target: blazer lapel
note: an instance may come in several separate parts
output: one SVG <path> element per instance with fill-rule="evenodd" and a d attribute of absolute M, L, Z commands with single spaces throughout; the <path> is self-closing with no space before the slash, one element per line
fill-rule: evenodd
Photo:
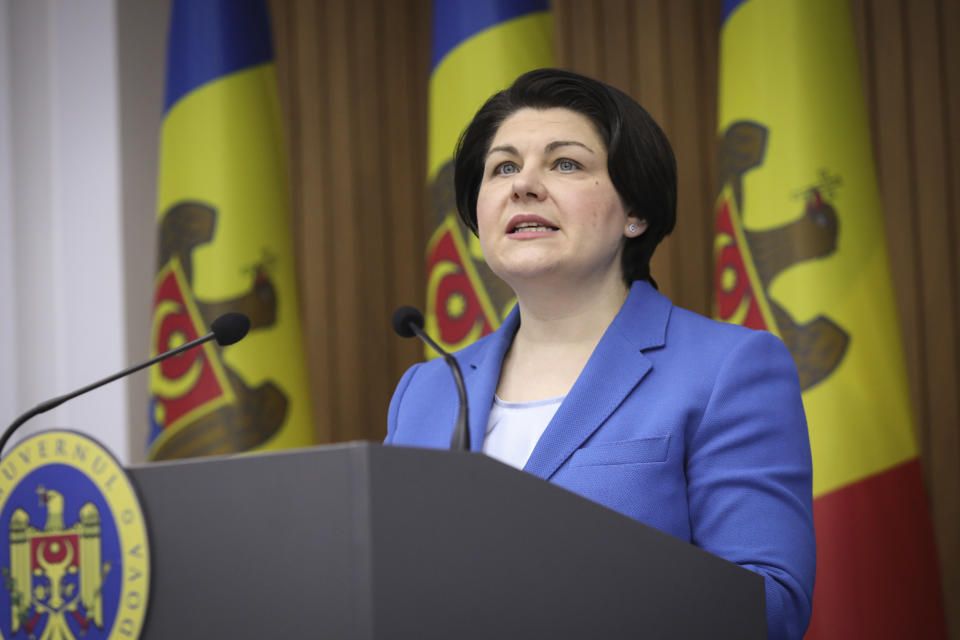
<path fill-rule="evenodd" d="M 548 480 L 557 470 L 594 432 L 620 405 L 653 366 L 642 351 L 663 346 L 665 342 L 666 327 L 672 306 L 669 300 L 658 293 L 647 282 L 635 282 L 622 308 L 603 336 L 577 380 L 541 437 L 523 470 Z"/>
<path fill-rule="evenodd" d="M 491 408 L 498 383 L 504 357 L 511 344 L 519 324 L 519 312 L 516 305 L 498 329 L 486 339 L 483 348 L 470 353 L 461 364 L 462 371 L 467 389 L 468 401 L 468 414 L 471 451 L 481 451 Z"/>

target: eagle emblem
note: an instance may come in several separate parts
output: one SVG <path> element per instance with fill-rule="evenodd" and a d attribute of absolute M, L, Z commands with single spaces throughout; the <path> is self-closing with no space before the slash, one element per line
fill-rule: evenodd
<path fill-rule="evenodd" d="M 22 628 L 30 638 L 35 637 L 34 631 L 46 616 L 46 622 L 39 640 L 71 640 L 75 637 L 67 621 L 69 615 L 84 633 L 93 625 L 103 629 L 103 607 L 101 588 L 104 577 L 110 569 L 110 562 L 101 563 L 100 515 L 96 506 L 89 501 L 79 509 L 78 520 L 70 527 L 64 526 L 64 499 L 61 492 L 41 486 L 36 489 L 41 504 L 46 507 L 46 522 L 41 530 L 31 526 L 27 512 L 21 508 L 14 510 L 9 525 L 10 565 L 5 572 L 5 585 L 10 594 L 11 631 L 15 634 Z"/>
<path fill-rule="evenodd" d="M 0 638 L 10 640 L 102 640 L 139 637 L 145 618 L 149 595 L 149 547 L 143 514 L 132 485 L 118 461 L 96 441 L 73 431 L 49 430 L 24 439 L 0 460 L 0 530 L 8 539 L 0 544 Z"/>
<path fill-rule="evenodd" d="M 793 194 L 804 201 L 803 212 L 788 223 L 769 229 L 752 229 L 743 224 L 744 174 L 763 165 L 769 130 L 759 122 L 739 121 L 729 125 L 721 142 L 720 168 L 722 185 L 716 208 L 715 269 L 715 318 L 777 333 L 791 352 L 797 367 L 802 390 L 806 391 L 829 377 L 839 366 L 846 354 L 851 338 L 846 330 L 823 313 L 806 322 L 797 321 L 784 305 L 769 294 L 771 285 L 781 273 L 798 264 L 830 257 L 836 252 L 840 225 L 839 215 L 828 197 L 843 181 L 823 169 L 816 184 L 807 185 Z"/>
<path fill-rule="evenodd" d="M 220 353 L 210 342 L 201 348 L 163 362 L 150 371 L 150 459 L 157 460 L 229 453 L 248 450 L 263 444 L 279 431 L 287 419 L 290 401 L 288 396 L 275 382 L 267 381 L 251 387 L 223 359 Z M 201 336 L 217 316 L 228 311 L 239 311 L 251 318 L 251 329 L 269 328 L 276 324 L 277 292 L 268 271 L 273 257 L 265 255 L 260 263 L 249 265 L 246 271 L 252 282 L 247 293 L 224 300 L 210 300 L 197 297 L 193 289 L 194 277 L 193 250 L 214 240 L 218 212 L 209 204 L 198 202 L 179 202 L 165 212 L 161 224 L 150 355 L 155 355 Z"/>

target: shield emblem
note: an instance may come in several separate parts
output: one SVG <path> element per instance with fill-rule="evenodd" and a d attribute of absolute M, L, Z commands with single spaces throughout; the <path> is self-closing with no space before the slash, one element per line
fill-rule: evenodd
<path fill-rule="evenodd" d="M 102 583 L 111 565 L 101 562 L 101 523 L 99 511 L 93 502 L 86 502 L 80 508 L 74 524 L 64 527 L 64 498 L 62 492 L 39 485 L 36 490 L 40 503 L 46 510 L 46 519 L 42 528 L 34 527 L 26 510 L 18 507 L 11 515 L 9 529 L 9 567 L 5 569 L 5 585 L 10 594 L 10 611 L 11 631 L 15 634 L 22 628 L 28 636 L 45 640 L 57 638 L 73 639 L 75 628 L 84 634 L 93 627 L 103 629 Z"/>

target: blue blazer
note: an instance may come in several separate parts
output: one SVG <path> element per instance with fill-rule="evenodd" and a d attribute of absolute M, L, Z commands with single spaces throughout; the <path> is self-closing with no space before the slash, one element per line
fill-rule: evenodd
<path fill-rule="evenodd" d="M 774 334 L 716 322 L 677 307 L 645 282 L 634 282 L 626 300 L 538 442 L 523 470 L 764 575 L 769 639 L 802 638 L 810 618 L 815 566 L 810 447 L 796 369 L 788 350 Z M 389 407 L 387 444 L 448 448 L 458 407 L 456 390 L 447 366 L 439 359 L 412 366 L 400 380 Z M 521 320 L 515 307 L 498 330 L 455 354 L 463 372 L 468 395 L 471 447 L 480 452 L 503 360 Z"/>

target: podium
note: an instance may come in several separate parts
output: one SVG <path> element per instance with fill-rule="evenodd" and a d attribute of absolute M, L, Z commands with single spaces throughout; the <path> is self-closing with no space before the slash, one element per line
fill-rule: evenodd
<path fill-rule="evenodd" d="M 151 547 L 151 594 L 142 639 L 332 638 L 336 639 L 663 638 L 766 638 L 763 578 L 682 541 L 482 455 L 353 443 L 283 452 L 144 464 L 127 469 L 143 506 Z"/>

